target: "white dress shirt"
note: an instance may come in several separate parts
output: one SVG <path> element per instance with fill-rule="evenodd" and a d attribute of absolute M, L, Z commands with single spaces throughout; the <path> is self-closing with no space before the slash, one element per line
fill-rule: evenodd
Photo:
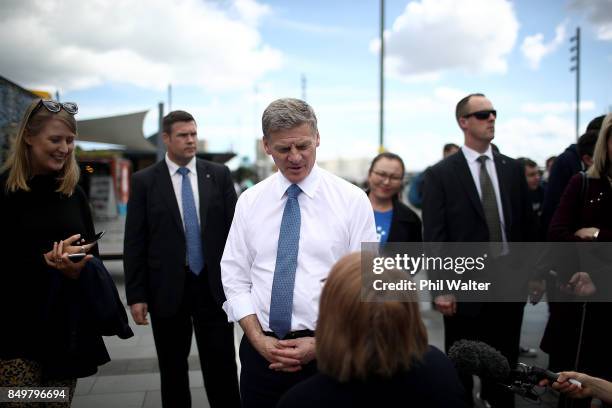
<path fill-rule="evenodd" d="M 177 171 L 181 166 L 178 165 L 171 160 L 166 152 L 165 159 L 169 171 L 174 191 L 176 197 L 180 213 L 181 219 L 184 226 L 184 221 L 182 199 L 182 184 L 183 176 Z M 193 157 L 192 159 L 185 167 L 189 169 L 188 177 L 191 184 L 194 197 L 195 205 L 198 220 L 198 224 L 200 222 L 199 205 L 199 192 L 197 178 L 196 157 Z"/>
<path fill-rule="evenodd" d="M 485 153 L 480 153 L 464 145 L 461 148 L 466 159 L 479 196 L 482 200 L 482 193 L 480 183 L 480 173 L 481 163 L 477 160 L 480 156 L 484 155 L 488 157 L 485 163 L 487 171 L 492 182 L 496 198 L 500 222 L 503 242 L 507 242 L 505 227 L 505 222 L 499 184 L 491 146 L 490 145 Z"/>
<path fill-rule="evenodd" d="M 315 329 L 318 315 L 319 298 L 324 282 L 333 264 L 347 253 L 361 251 L 361 242 L 377 242 L 376 229 L 371 204 L 363 190 L 315 165 L 310 174 L 298 184 L 302 191 L 298 198 L 301 216 L 300 237 L 294 291 L 291 330 Z M 222 304 L 230 322 L 237 322 L 248 315 L 256 314 L 264 331 L 269 331 L 269 313 L 279 234 L 282 217 L 287 198 L 286 191 L 291 184 L 281 173 L 277 172 L 240 195 L 221 262 L 222 281 L 227 300 Z"/>

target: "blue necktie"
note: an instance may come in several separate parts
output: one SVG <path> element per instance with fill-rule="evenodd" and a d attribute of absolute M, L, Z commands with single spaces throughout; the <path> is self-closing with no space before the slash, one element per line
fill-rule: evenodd
<path fill-rule="evenodd" d="M 182 184 L 181 193 L 183 213 L 186 242 L 187 244 L 187 258 L 190 269 L 193 274 L 199 275 L 204 265 L 200 228 L 197 216 L 197 210 L 195 206 L 195 202 L 190 180 L 188 174 L 191 171 L 185 167 L 181 167 L 177 170 L 182 176 Z"/>
<path fill-rule="evenodd" d="M 282 218 L 279 236 L 277 253 L 271 297 L 270 316 L 270 329 L 282 340 L 291 329 L 291 322 L 295 276 L 299 245 L 301 218 L 298 196 L 302 191 L 296 184 L 292 184 L 287 190 L 287 199 Z"/>

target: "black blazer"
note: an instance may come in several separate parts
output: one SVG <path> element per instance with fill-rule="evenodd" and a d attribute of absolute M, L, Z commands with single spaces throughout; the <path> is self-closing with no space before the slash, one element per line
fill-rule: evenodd
<path fill-rule="evenodd" d="M 387 242 L 422 242 L 422 224 L 420 219 L 416 213 L 406 205 L 395 198 L 393 201 L 393 211 L 390 230 Z"/>
<path fill-rule="evenodd" d="M 432 242 L 486 242 L 490 240 L 484 212 L 480 198 L 463 151 L 461 150 L 456 154 L 452 155 L 426 170 L 422 211 L 425 243 Z M 493 153 L 504 216 L 506 237 L 509 242 L 535 241 L 537 237 L 537 222 L 530 203 L 524 170 L 515 160 L 501 154 Z M 480 306 L 476 303 L 463 303 L 459 302 L 457 314 L 472 315 L 478 313 Z M 502 276 L 497 279 L 511 279 L 512 288 L 521 287 L 516 284 L 517 280 L 511 276 Z M 432 278 L 438 277 L 434 273 Z"/>
<path fill-rule="evenodd" d="M 482 205 L 464 154 L 461 150 L 456 154 L 452 155 L 426 170 L 424 187 L 423 210 L 424 242 L 489 242 L 489 234 Z M 494 152 L 494 159 L 499 185 L 505 224 L 505 233 L 508 241 L 534 241 L 537 236 L 537 224 L 528 196 L 528 190 L 523 169 L 514 159 Z"/>
<path fill-rule="evenodd" d="M 102 336 L 117 336 L 123 340 L 134 336 L 128 324 L 127 315 L 112 278 L 102 262 L 94 256 L 82 269 L 78 280 L 67 279 L 57 270 L 48 267 L 47 271 L 51 280 L 45 313 L 45 337 L 42 343 L 45 351 L 40 360 L 45 368 L 45 375 L 51 378 L 70 378 L 90 376 L 97 372 L 98 367 L 110 361 Z"/>
<path fill-rule="evenodd" d="M 127 301 L 129 305 L 136 303 L 146 302 L 151 312 L 161 317 L 173 315 L 178 309 L 181 303 L 185 285 L 186 241 L 177 201 L 166 162 L 163 160 L 155 165 L 135 173 L 132 178 L 131 191 L 127 213 L 124 246 L 124 266 Z M 200 206 L 199 210 L 205 266 L 201 274 L 206 274 L 212 294 L 220 305 L 226 300 L 222 287 L 220 272 L 220 262 L 233 216 L 236 202 L 236 194 L 229 170 L 226 166 L 203 160 L 196 160 Z"/>
<path fill-rule="evenodd" d="M 319 373 L 297 384 L 283 395 L 278 404 L 277 408 L 333 408 L 345 406 L 354 408 L 389 407 L 468 408 L 464 397 L 465 391 L 460 382 L 455 368 L 447 356 L 435 347 L 429 346 L 428 350 L 420 361 L 416 361 L 408 371 L 401 371 L 388 378 L 372 376 L 366 380 L 352 379 L 346 382 L 340 382 L 334 378 L 323 373 Z"/>

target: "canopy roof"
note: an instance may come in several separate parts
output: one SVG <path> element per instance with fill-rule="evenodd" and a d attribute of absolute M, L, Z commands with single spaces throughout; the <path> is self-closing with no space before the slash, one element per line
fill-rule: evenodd
<path fill-rule="evenodd" d="M 144 118 L 148 111 L 143 111 L 134 113 L 94 119 L 82 120 L 77 121 L 79 140 L 82 141 L 113 144 L 125 146 L 127 150 L 131 151 L 146 152 L 155 152 L 157 148 L 145 138 L 143 131 L 143 124 Z"/>

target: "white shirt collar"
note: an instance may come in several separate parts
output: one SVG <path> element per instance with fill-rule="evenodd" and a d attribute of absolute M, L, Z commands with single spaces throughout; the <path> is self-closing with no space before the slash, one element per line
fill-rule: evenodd
<path fill-rule="evenodd" d="M 319 185 L 320 179 L 320 170 L 316 163 L 315 163 L 309 174 L 302 181 L 297 184 L 300 188 L 309 198 L 313 198 L 316 192 Z M 289 187 L 293 183 L 286 178 L 279 170 L 277 176 L 278 184 L 278 189 L 277 191 L 279 199 L 283 197 Z"/>
<path fill-rule="evenodd" d="M 472 162 L 476 162 L 480 156 L 484 155 L 488 157 L 492 162 L 493 160 L 493 154 L 491 145 L 489 145 L 486 152 L 482 153 L 480 153 L 472 149 L 465 145 L 464 144 L 461 148 L 468 163 Z"/>
<path fill-rule="evenodd" d="M 169 170 L 171 176 L 175 175 L 179 168 L 182 167 L 175 163 L 169 158 L 168 153 L 166 153 L 165 156 L 165 160 Z M 189 171 L 195 175 L 197 175 L 196 168 L 196 158 L 195 155 L 185 167 L 189 169 Z"/>

